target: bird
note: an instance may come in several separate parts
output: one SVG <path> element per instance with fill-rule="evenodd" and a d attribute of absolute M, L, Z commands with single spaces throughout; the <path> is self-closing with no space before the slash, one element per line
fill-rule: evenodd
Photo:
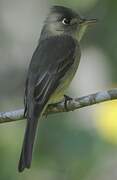
<path fill-rule="evenodd" d="M 56 5 L 51 7 L 42 29 L 37 47 L 32 56 L 32 58 L 28 69 L 26 83 L 25 87 L 24 104 L 25 108 L 24 112 L 24 116 L 27 120 L 26 124 L 26 128 L 21 153 L 18 168 L 19 172 L 22 172 L 25 168 L 29 169 L 31 166 L 32 156 L 36 133 L 38 124 L 48 105 L 53 103 L 57 103 L 64 99 L 65 92 L 69 86 L 77 70 L 80 60 L 81 54 L 80 45 L 80 41 L 86 30 L 89 25 L 95 23 L 97 19 L 89 19 L 81 17 L 78 13 L 70 8 L 63 6 Z"/>

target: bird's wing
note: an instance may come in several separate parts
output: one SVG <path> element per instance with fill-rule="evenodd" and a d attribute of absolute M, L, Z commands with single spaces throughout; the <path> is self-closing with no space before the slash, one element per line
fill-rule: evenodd
<path fill-rule="evenodd" d="M 41 105 L 47 103 L 48 100 L 52 94 L 58 86 L 65 74 L 70 68 L 71 66 L 74 62 L 75 57 L 76 43 L 71 37 L 67 36 L 61 36 L 59 37 L 53 37 L 49 39 L 48 39 L 41 43 L 37 50 L 37 54 L 36 59 L 38 55 L 39 57 L 39 68 L 37 77 L 35 85 L 34 93 L 34 97 L 37 103 Z"/>
<path fill-rule="evenodd" d="M 60 36 L 55 37 L 52 37 L 47 39 L 40 42 L 32 58 L 29 69 L 27 82 L 26 86 L 25 97 L 25 107 L 28 112 L 30 108 L 31 107 L 27 105 L 31 103 L 29 102 L 35 99 L 35 102 L 41 105 L 46 103 L 51 95 L 55 90 L 59 84 L 62 78 L 71 66 L 73 63 L 75 58 L 76 42 L 69 36 Z"/>

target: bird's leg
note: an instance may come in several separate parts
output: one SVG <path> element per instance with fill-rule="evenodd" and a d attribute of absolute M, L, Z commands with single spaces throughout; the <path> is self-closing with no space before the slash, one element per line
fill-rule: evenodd
<path fill-rule="evenodd" d="M 68 101 L 74 99 L 66 95 L 64 95 L 65 103 L 64 101 L 64 106 L 66 111 L 69 111 L 68 106 L 67 108 L 67 103 Z"/>
<path fill-rule="evenodd" d="M 45 118 L 46 119 L 47 119 L 48 113 L 47 111 L 44 112 Z"/>

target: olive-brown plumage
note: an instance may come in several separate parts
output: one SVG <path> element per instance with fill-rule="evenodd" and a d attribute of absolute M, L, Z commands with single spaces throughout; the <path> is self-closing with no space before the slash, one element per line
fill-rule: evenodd
<path fill-rule="evenodd" d="M 18 168 L 20 173 L 26 168 L 30 168 L 32 157 L 33 148 L 38 122 L 46 108 L 49 103 L 53 103 L 58 102 L 64 97 L 64 94 L 74 76 L 79 64 L 81 52 L 80 51 L 79 42 L 77 36 L 77 32 L 80 32 L 80 28 L 82 28 L 82 22 L 84 22 L 84 19 L 81 19 L 79 15 L 75 12 L 68 8 L 60 6 L 53 6 L 45 22 L 40 38 L 39 43 L 32 57 L 28 71 L 25 92 L 25 115 L 27 119 L 27 123 L 24 140 Z"/>

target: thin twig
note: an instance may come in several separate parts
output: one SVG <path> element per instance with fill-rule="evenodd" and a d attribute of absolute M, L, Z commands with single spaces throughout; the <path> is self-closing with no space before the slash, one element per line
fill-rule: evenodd
<path fill-rule="evenodd" d="M 74 110 L 88 106 L 106 101 L 113 100 L 117 99 L 117 89 L 113 89 L 111 90 L 98 92 L 94 94 L 92 94 L 78 98 L 75 98 L 67 101 L 67 112 L 70 111 L 74 111 Z M 0 123 L 11 122 L 26 119 L 23 117 L 24 109 L 20 109 L 18 110 L 7 112 L 1 112 L 0 115 Z M 61 102 L 56 104 L 52 104 L 48 106 L 46 111 L 45 113 L 46 115 L 49 114 L 64 112 L 66 112 L 66 109 L 64 105 L 64 101 Z"/>

